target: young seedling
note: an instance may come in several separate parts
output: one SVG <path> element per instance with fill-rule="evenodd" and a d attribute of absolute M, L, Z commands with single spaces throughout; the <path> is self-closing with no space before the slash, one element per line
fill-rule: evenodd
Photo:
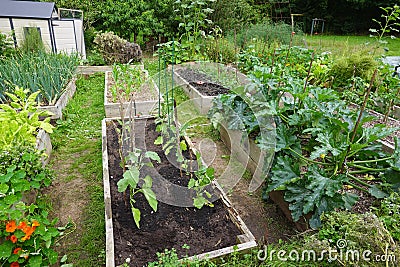
<path fill-rule="evenodd" d="M 141 211 L 133 205 L 137 202 L 135 201 L 134 196 L 139 193 L 143 194 L 151 207 L 155 211 L 157 211 L 158 202 L 155 194 L 152 188 L 152 184 L 153 180 L 148 174 L 144 178 L 140 177 L 140 173 L 141 169 L 145 166 L 153 167 L 152 163 L 148 159 L 154 160 L 160 163 L 160 159 L 157 153 L 150 151 L 146 151 L 144 154 L 140 149 L 136 148 L 130 152 L 126 158 L 127 166 L 127 170 L 123 174 L 123 178 L 119 180 L 117 184 L 119 192 L 126 192 L 129 188 L 130 203 L 133 216 L 135 222 L 138 228 L 140 228 Z"/>
<path fill-rule="evenodd" d="M 211 198 L 211 194 L 203 188 L 211 183 L 214 179 L 214 169 L 210 167 L 205 166 L 202 161 L 200 153 L 196 151 L 196 156 L 198 168 L 195 172 L 196 179 L 192 177 L 189 181 L 188 188 L 196 190 L 196 195 L 193 199 L 195 203 L 193 203 L 196 208 L 201 209 L 205 205 L 212 207 L 215 205 L 207 199 Z"/>

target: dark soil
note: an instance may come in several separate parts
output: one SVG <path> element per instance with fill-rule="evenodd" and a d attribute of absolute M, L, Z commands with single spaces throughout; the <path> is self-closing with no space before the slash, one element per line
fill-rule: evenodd
<path fill-rule="evenodd" d="M 237 244 L 237 235 L 242 234 L 229 218 L 229 214 L 221 200 L 214 202 L 214 207 L 205 207 L 201 209 L 172 206 L 159 202 L 157 212 L 153 212 L 145 199 L 141 194 L 137 194 L 135 206 L 141 210 L 140 230 L 136 227 L 129 207 L 125 206 L 122 193 L 117 192 L 117 183 L 122 175 L 122 170 L 119 165 L 118 141 L 114 126 L 111 122 L 107 127 L 107 146 L 109 158 L 110 181 L 111 191 L 115 255 L 115 260 L 117 265 L 123 264 L 129 257 L 130 261 L 129 266 L 144 266 L 146 263 L 157 260 L 156 253 L 169 249 L 176 248 L 179 257 L 190 256 L 230 246 Z M 179 170 L 167 162 L 160 146 L 153 145 L 158 135 L 153 122 L 147 124 L 144 140 L 148 150 L 157 152 L 163 160 L 161 164 L 155 164 L 155 169 L 167 179 L 176 184 L 186 185 L 189 178 L 185 176 L 181 179 Z M 188 250 L 181 247 L 186 244 L 191 247 Z"/>
<path fill-rule="evenodd" d="M 206 75 L 202 73 L 197 72 L 191 69 L 184 68 L 176 70 L 178 71 L 176 72 L 191 85 L 197 89 L 201 94 L 209 96 L 216 96 L 220 94 L 225 94 L 229 92 L 229 89 L 219 84 L 215 83 Z"/>

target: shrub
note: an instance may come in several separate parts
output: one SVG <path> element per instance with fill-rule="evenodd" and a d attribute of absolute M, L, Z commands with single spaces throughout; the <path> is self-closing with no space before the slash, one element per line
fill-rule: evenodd
<path fill-rule="evenodd" d="M 0 150 L 3 151 L 14 147 L 25 146 L 35 147 L 36 143 L 36 136 L 39 129 L 43 129 L 50 133 L 52 132 L 53 126 L 49 123 L 50 117 L 40 121 L 41 116 L 47 117 L 48 113 L 44 111 L 37 111 L 38 104 L 34 101 L 39 92 L 34 93 L 27 97 L 27 91 L 20 88 L 15 89 L 16 95 L 8 94 L 12 101 L 10 105 L 6 104 L 0 104 L 0 124 L 2 125 L 0 128 Z"/>
<path fill-rule="evenodd" d="M 112 32 L 105 32 L 107 33 L 102 33 L 96 36 L 94 40 L 98 50 L 102 55 L 106 64 L 123 63 L 128 63 L 132 61 L 137 62 L 141 61 L 142 52 L 139 45 L 134 43 L 130 43 L 116 35 Z"/>
<path fill-rule="evenodd" d="M 226 38 L 223 37 L 221 38 L 210 39 L 206 41 L 206 46 L 205 53 L 209 60 L 214 62 L 223 63 L 231 63 L 236 61 L 236 53 L 238 50 L 235 45 Z"/>
<path fill-rule="evenodd" d="M 275 23 L 268 21 L 260 23 L 241 28 L 242 29 L 236 32 L 236 45 L 244 48 L 248 46 L 249 42 L 255 39 L 264 41 L 270 46 L 275 43 L 284 44 L 289 44 L 291 39 L 292 29 L 290 25 L 283 23 Z M 230 31 L 227 37 L 231 42 L 235 42 L 235 32 Z M 298 31 L 297 35 L 301 34 L 301 31 Z"/>
<path fill-rule="evenodd" d="M 11 39 L 10 36 L 0 33 L 0 57 L 5 57 L 9 56 L 13 54 L 15 50 Z"/>
<path fill-rule="evenodd" d="M 349 56 L 343 57 L 335 61 L 331 68 L 329 76 L 333 76 L 333 86 L 337 87 L 340 89 L 346 86 L 351 83 L 351 79 L 355 77 L 359 77 L 366 81 L 370 80 L 375 69 L 377 68 L 378 64 L 372 55 L 365 51 L 360 51 Z"/>

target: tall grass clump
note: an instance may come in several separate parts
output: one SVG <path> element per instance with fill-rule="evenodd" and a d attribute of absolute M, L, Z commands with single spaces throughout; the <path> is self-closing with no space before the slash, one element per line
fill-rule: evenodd
<path fill-rule="evenodd" d="M 236 33 L 233 31 L 228 32 L 227 38 L 238 46 L 242 48 L 246 48 L 250 42 L 255 39 L 264 41 L 270 46 L 277 43 L 282 45 L 283 44 L 287 45 L 291 42 L 292 28 L 290 25 L 280 22 L 276 23 L 269 21 L 263 21 L 265 22 L 255 24 L 236 30 Z M 296 30 L 296 36 L 302 35 L 301 30 Z"/>
<path fill-rule="evenodd" d="M 54 104 L 62 94 L 66 85 L 73 77 L 78 63 L 78 55 L 69 56 L 64 54 L 56 54 L 41 52 L 36 53 L 24 53 L 6 58 L 0 59 L 0 102 L 4 103 L 8 101 L 5 92 L 13 93 L 15 87 L 17 86 L 25 89 L 29 89 L 31 93 L 39 91 L 38 102 L 42 104 Z"/>
<path fill-rule="evenodd" d="M 24 53 L 35 52 L 45 52 L 45 47 L 42 39 L 41 34 L 39 29 L 35 27 L 26 27 L 25 30 L 24 34 L 24 38 L 20 47 L 20 51 Z"/>
<path fill-rule="evenodd" d="M 378 66 L 378 62 L 375 60 L 374 55 L 365 50 L 361 50 L 348 56 L 337 58 L 333 64 L 330 71 L 330 76 L 334 77 L 333 86 L 341 91 L 346 86 L 350 84 L 355 77 L 359 77 L 366 81 L 370 80 L 374 71 Z"/>

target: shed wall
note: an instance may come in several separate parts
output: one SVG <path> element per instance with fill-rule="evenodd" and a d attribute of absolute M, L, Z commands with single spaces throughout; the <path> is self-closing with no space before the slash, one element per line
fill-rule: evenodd
<path fill-rule="evenodd" d="M 11 33 L 11 26 L 8 18 L 0 18 L 0 32 L 4 34 L 10 35 Z"/>
<path fill-rule="evenodd" d="M 42 40 L 45 46 L 48 51 L 52 51 L 51 42 L 50 32 L 49 30 L 48 21 L 46 20 L 42 20 L 26 19 L 12 18 L 13 22 L 15 31 L 15 35 L 17 40 L 17 44 L 19 47 L 22 43 L 24 39 L 24 27 L 38 27 L 40 28 Z"/>
<path fill-rule="evenodd" d="M 76 52 L 76 44 L 73 21 L 67 21 L 59 20 L 61 21 L 56 20 L 58 21 L 53 21 L 53 26 L 56 44 L 57 49 L 57 53 L 62 51 L 68 53 Z"/>

